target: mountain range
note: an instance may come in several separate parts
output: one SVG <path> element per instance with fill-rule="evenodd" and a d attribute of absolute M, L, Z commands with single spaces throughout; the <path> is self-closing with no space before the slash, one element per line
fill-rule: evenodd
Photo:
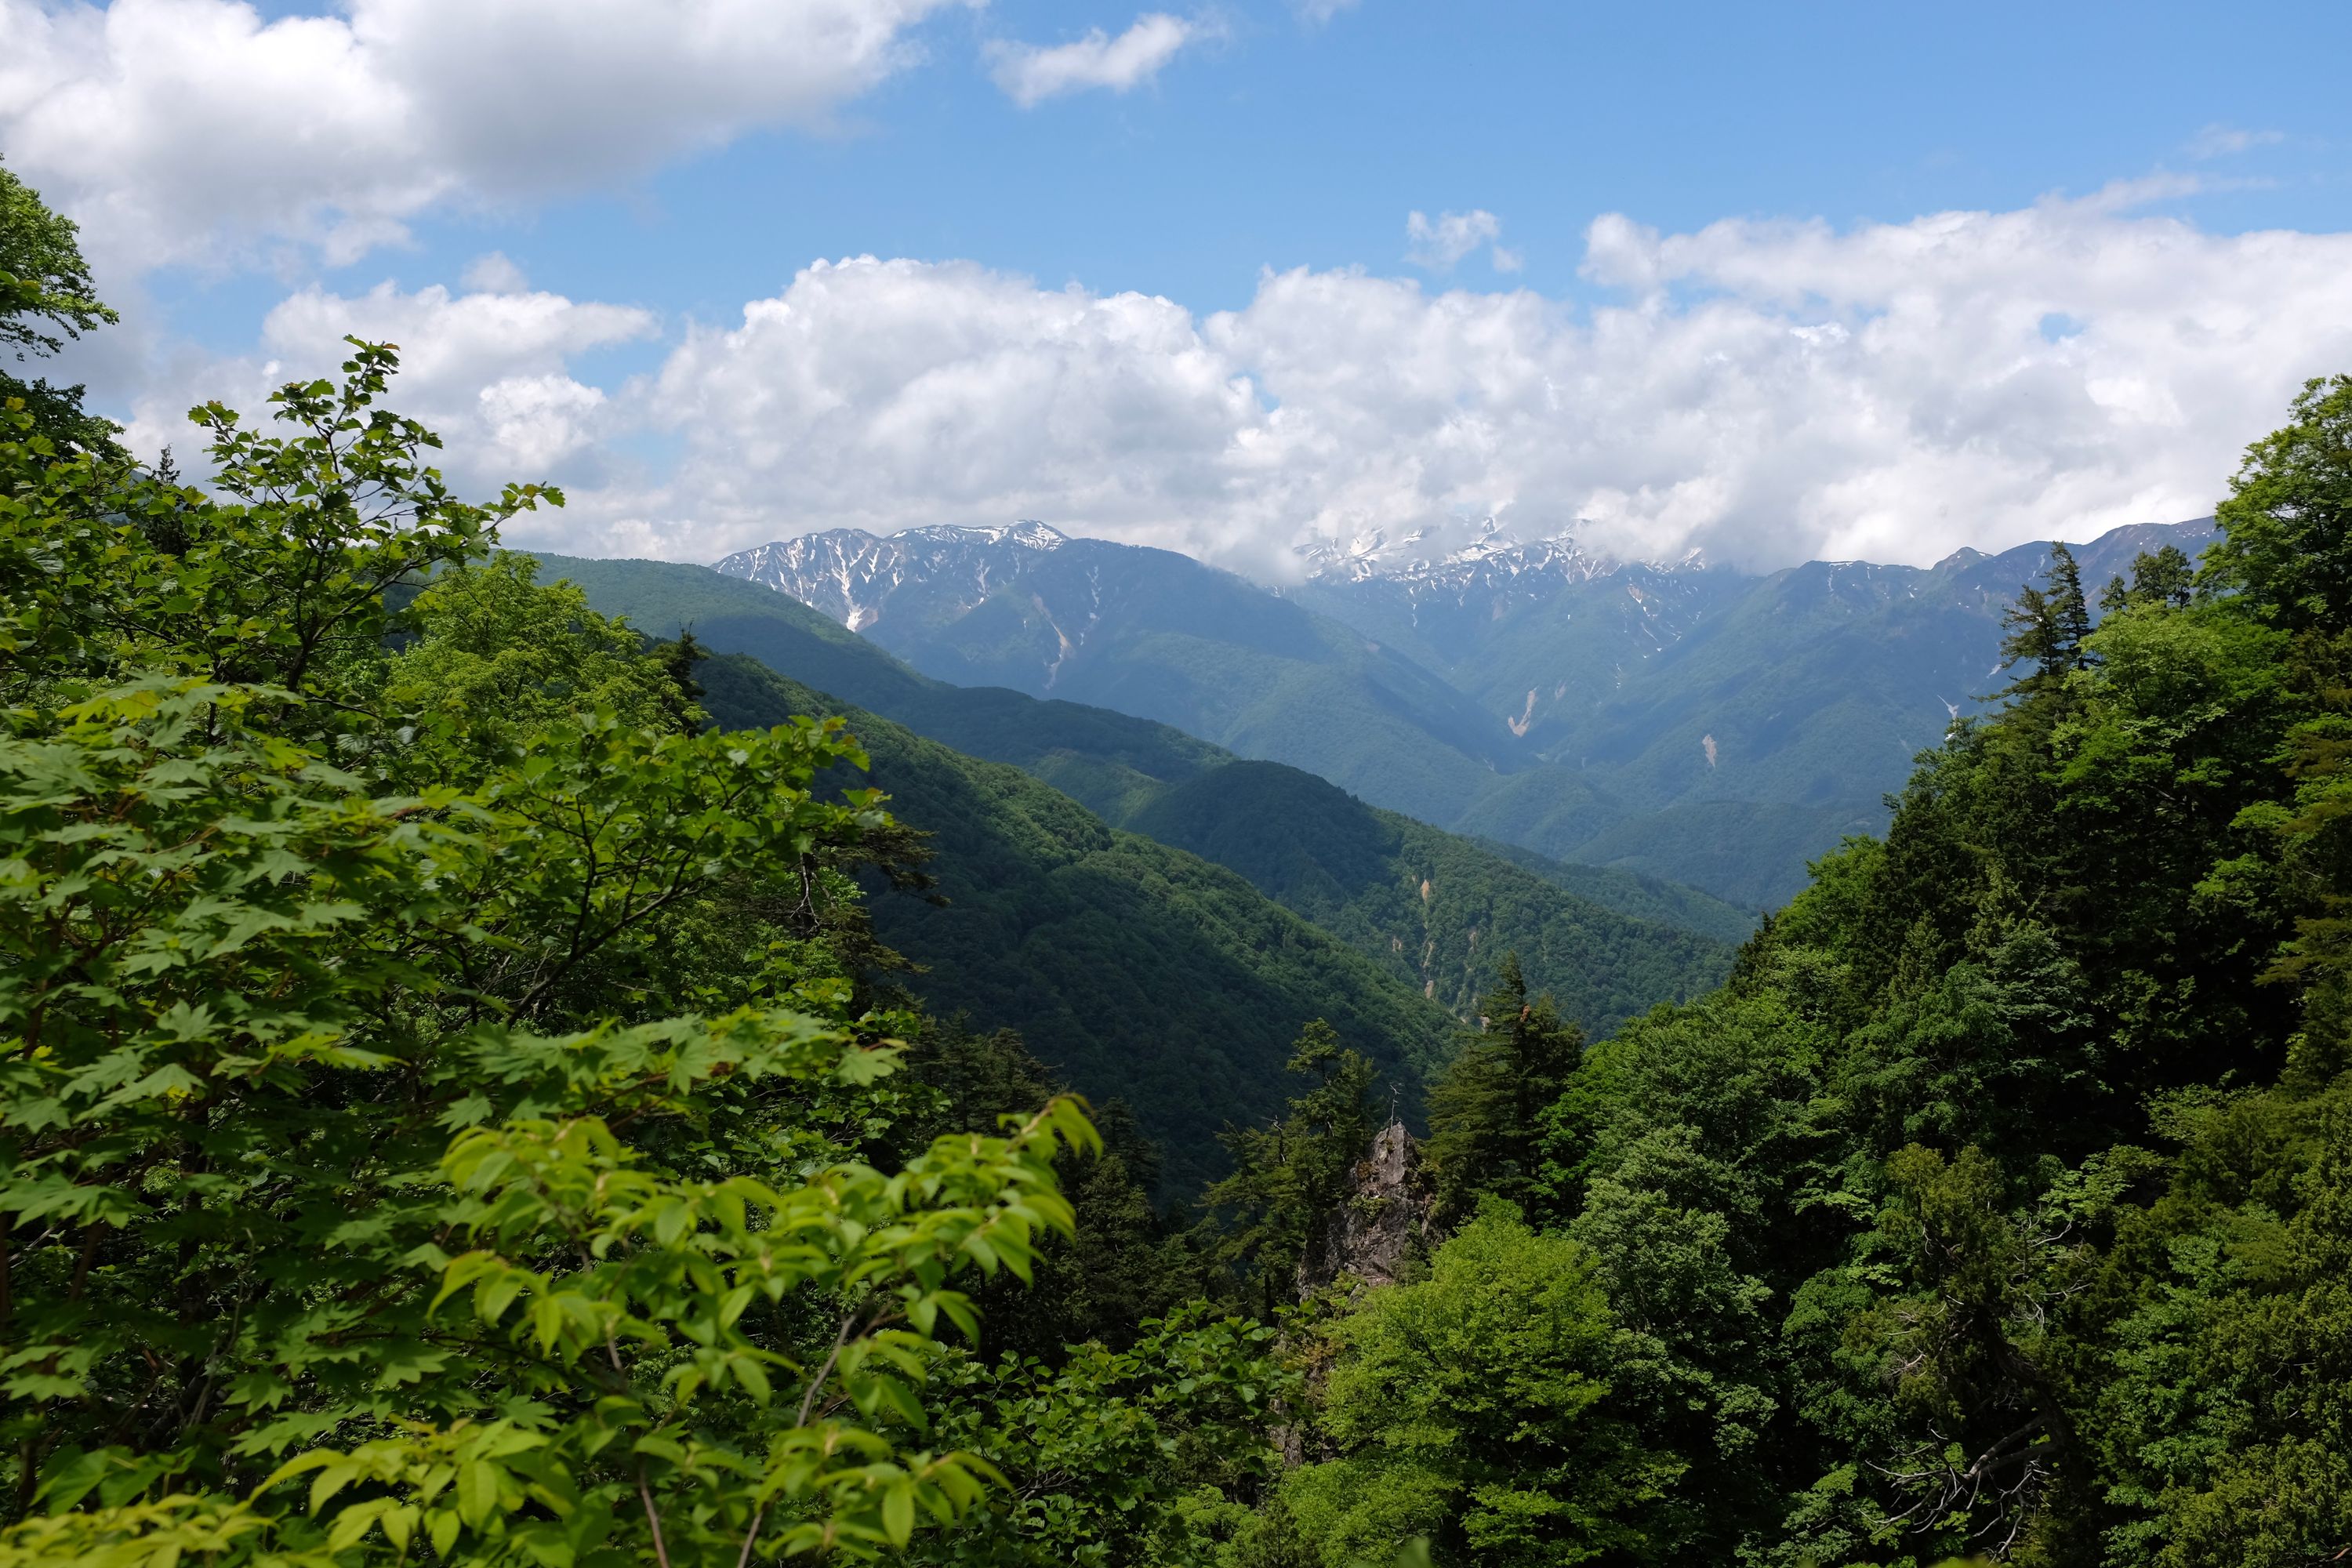
<path fill-rule="evenodd" d="M 1477 842 L 1371 805 L 1300 769 L 1243 758 L 1166 725 L 1106 709 L 940 681 L 792 597 L 695 565 L 541 556 L 543 574 L 577 584 L 595 607 L 665 638 L 688 627 L 713 658 L 701 668 L 706 706 L 723 725 L 770 725 L 793 713 L 843 713 L 873 756 L 873 775 L 902 820 L 933 837 L 940 883 L 927 898 L 876 887 L 870 905 L 878 936 L 919 966 L 908 984 L 931 1012 L 1016 1030 L 1067 1082 L 1097 1099 L 1123 1098 L 1169 1156 L 1170 1190 L 1187 1191 L 1215 1171 L 1217 1131 L 1279 1110 L 1289 1043 L 1307 1019 L 1324 1017 L 1385 1070 L 1406 1109 L 1475 1012 L 1505 952 L 1517 952 L 1529 980 L 1595 1037 L 1659 1004 L 1696 996 L 1720 982 L 1753 917 L 1709 895 L 1623 870 L 1556 864 L 1522 849 Z"/>
<path fill-rule="evenodd" d="M 1964 550 L 1928 568 L 1821 561 L 1765 574 L 1743 574 L 1694 558 L 1672 564 L 1620 562 L 1586 552 L 1567 537 L 1519 542 L 1494 531 L 1442 555 L 1377 538 L 1302 551 L 1303 581 L 1271 589 L 1171 552 L 1068 536 L 1040 522 L 996 527 L 931 527 L 882 538 L 852 529 L 812 533 L 727 556 L 715 570 L 780 591 L 898 655 L 918 672 L 963 686 L 993 686 L 1154 720 L 1243 757 L 1285 763 L 1420 821 L 1564 862 L 1625 870 L 1697 888 L 1750 911 L 1776 906 L 1803 883 L 1806 862 L 1850 834 L 1877 830 L 1914 758 L 2000 686 L 2000 612 L 2050 562 L 2044 543 L 1990 555 Z M 2076 550 L 2093 587 L 2163 542 L 2198 552 L 2210 522 L 2120 528 Z"/>

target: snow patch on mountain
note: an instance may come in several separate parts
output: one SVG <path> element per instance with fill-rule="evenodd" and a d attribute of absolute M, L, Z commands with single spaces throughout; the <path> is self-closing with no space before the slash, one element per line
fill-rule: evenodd
<path fill-rule="evenodd" d="M 859 529 L 836 529 L 775 542 L 730 554 L 714 563 L 714 570 L 777 589 L 861 633 L 877 624 L 895 600 L 908 595 L 920 601 L 924 619 L 949 619 L 977 605 L 997 587 L 1020 576 L 1029 563 L 1070 542 L 1067 536 L 1042 521 L 1024 520 L 1003 525 L 931 525 L 881 537 Z"/>

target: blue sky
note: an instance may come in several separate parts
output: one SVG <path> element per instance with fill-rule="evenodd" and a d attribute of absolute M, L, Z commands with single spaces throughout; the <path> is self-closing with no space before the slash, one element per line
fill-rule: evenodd
<path fill-rule="evenodd" d="M 483 440 L 484 458 L 546 455 L 599 495 L 591 538 L 692 555 L 763 531 L 922 521 L 1028 503 L 1065 522 L 1263 565 L 1298 531 L 1390 531 L 1492 510 L 1549 531 L 1580 523 L 1619 547 L 1779 555 L 1853 546 L 1912 556 L 2183 507 L 2296 376 L 2335 367 L 2349 321 L 2326 245 L 2237 285 L 2227 241 L 2262 230 L 2338 240 L 2352 200 L 2352 5 L 1648 6 L 1360 1 L 1318 16 L 1278 2 L 1158 12 L 1182 42 L 1144 68 L 1024 104 L 1005 84 L 1019 52 L 1125 35 L 1152 13 L 1034 0 L 796 0 L 773 14 L 877 26 L 884 46 L 770 101 L 755 79 L 702 91 L 714 56 L 666 59 L 601 4 L 362 0 L 348 13 L 194 0 L 119 0 L 113 9 L 0 0 L 0 51 L 16 37 L 34 68 L 0 89 L 0 153 L 84 219 L 108 286 L 133 317 L 114 350 L 81 361 L 103 405 L 142 420 L 206 375 L 244 386 L 376 290 L 377 311 L 429 332 L 485 252 L 510 261 L 502 289 L 608 314 L 530 342 L 468 339 L 442 357 L 502 387 L 543 382 L 602 422 L 537 444 Z M 817 485 L 770 507 L 681 486 L 677 465 L 725 463 L 746 438 L 656 406 L 708 395 L 731 370 L 690 351 L 819 259 L 869 256 L 1034 281 L 1028 301 L 982 306 L 924 273 L 946 339 L 995 331 L 980 360 L 1055 355 L 1045 411 L 1108 396 L 1085 376 L 1137 349 L 1117 322 L 1077 342 L 1037 302 L 1072 285 L 1088 300 L 1164 296 L 1221 369 L 1204 380 L 1160 338 L 1134 429 L 1040 447 L 1033 474 L 944 472 L 931 490 L 873 503 Z M 1922 360 L 1956 353 L 1945 337 L 1872 346 L 1869 323 L 1898 319 L 1903 262 L 1856 239 L 1949 212 L 2027 216 L 1938 285 L 1950 329 L 2001 286 L 2033 318 L 2084 326 L 2071 357 L 1949 364 L 1971 407 L 1923 421 Z M 1643 293 L 1684 328 L 1723 293 L 1786 331 L 1845 333 L 1837 382 L 1759 361 L 1742 388 L 1650 386 L 1638 420 L 1608 426 L 1601 321 Z M 2143 323 L 2210 311 L 2205 335 L 2261 308 L 2258 283 L 2311 329 L 2293 341 L 2248 330 L 2227 370 L 2243 389 L 2204 418 L 2187 384 L 2215 373 L 2188 347 L 2155 355 Z M 2020 435 L 1982 479 L 1979 517 L 1906 525 L 1990 421 L 2041 419 L 2055 396 L 2082 427 L 2075 449 Z M 1790 433 L 1759 428 L 1754 410 L 1800 374 L 1849 422 L 1802 475 L 1770 472 Z M 1380 426 L 1381 331 L 1460 337 L 1394 430 Z M 1717 236 L 1641 288 L 1594 259 L 1593 225 L 1612 216 L 1664 237 Z M 1406 322 L 1391 295 L 1315 300 L 1273 321 L 1265 274 L 1401 280 L 1451 316 Z M 727 0 L 693 0 L 690 21 L 790 62 L 813 52 Z M 1247 379 L 1249 404 L 1171 459 L 1151 430 L 1202 417 L 1219 376 Z M 2134 451 L 2162 452 L 2164 422 L 2200 426 L 2201 470 L 2136 479 Z M 856 370 L 875 422 L 892 393 L 946 374 L 926 346 L 901 365 Z M 1407 237 L 1413 211 L 1491 237 L 1447 266 Z M 872 289 L 799 354 L 813 363 L 871 336 Z M 481 396 L 455 368 L 423 394 L 463 421 Z M 1538 459 L 1547 417 L 1585 452 L 1570 472 Z M 421 83 L 456 59 L 475 79 L 436 109 Z M 1430 445 L 1386 480 L 1360 473 L 1399 439 Z M 1912 435 L 1882 451 L 1857 434 L 1893 410 Z M 891 453 L 869 425 L 809 439 L 867 444 L 866 470 Z M 1087 472 L 1160 462 L 1115 497 Z M 1270 443 L 1291 454 L 1278 486 L 1249 488 Z M 1781 232 L 1815 219 L 1843 251 Z M 1339 380 L 1354 401 L 1319 409 L 1318 387 Z M 1741 462 L 1708 469 L 1709 445 L 1741 447 Z M 236 177 L 245 151 L 268 177 Z"/>
<path fill-rule="evenodd" d="M 1473 260 L 1463 279 L 1576 292 L 1585 225 L 1605 211 L 1676 230 L 1734 216 L 1899 219 L 1945 208 L 2005 208 L 2163 169 L 2238 183 L 2176 204 L 2210 229 L 2341 229 L 2352 222 L 2352 95 L 2343 90 L 2352 5 L 2047 5 L 1423 4 L 1367 0 L 1317 24 L 1286 5 L 1221 5 L 1204 11 L 1227 35 L 1181 54 L 1146 85 L 1016 107 L 988 79 L 978 50 L 994 37 L 1051 43 L 1132 21 L 1131 7 L 997 0 L 984 10 L 936 16 L 919 34 L 928 59 L 845 108 L 835 132 L 772 131 L 571 199 L 436 217 L 417 226 L 420 247 L 320 273 L 345 284 L 447 282 L 474 254 L 500 248 L 543 288 L 716 319 L 777 286 L 806 259 L 862 254 L 971 258 L 1050 282 L 1164 294 L 1205 310 L 1245 304 L 1261 267 L 1404 267 L 1403 213 L 1482 208 L 1497 214 L 1526 272 L 1501 279 Z M 247 336 L 279 280 L 205 269 L 158 281 L 191 330 L 227 347 Z"/>

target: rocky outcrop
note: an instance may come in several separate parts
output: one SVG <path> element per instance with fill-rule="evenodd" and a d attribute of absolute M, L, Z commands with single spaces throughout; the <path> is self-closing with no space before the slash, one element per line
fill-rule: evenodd
<path fill-rule="evenodd" d="M 1299 1271 L 1301 1295 L 1323 1289 L 1343 1276 L 1371 1288 L 1397 1282 L 1426 1246 L 1434 1194 L 1421 1164 L 1420 1148 L 1401 1121 L 1393 1121 L 1375 1135 L 1370 1152 L 1350 1169 L 1345 1194 Z"/>

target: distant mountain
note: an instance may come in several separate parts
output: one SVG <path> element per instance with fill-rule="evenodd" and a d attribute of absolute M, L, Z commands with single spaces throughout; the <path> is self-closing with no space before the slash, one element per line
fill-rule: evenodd
<path fill-rule="evenodd" d="M 716 570 L 776 589 L 853 627 L 929 676 L 962 686 L 995 686 L 1104 707 L 1160 721 L 1244 755 L 1300 766 L 1379 804 L 1432 821 L 1447 821 L 1496 774 L 1519 765 L 1527 751 L 1503 722 L 1444 680 L 1339 623 L 1176 552 L 1066 537 L 1040 524 L 1003 529 L 930 528 L 882 539 L 850 529 L 803 537 L 728 556 Z"/>
<path fill-rule="evenodd" d="M 1664 997 L 1692 995 L 1718 983 L 1727 969 L 1728 949 L 1701 936 L 1615 912 L 1476 843 L 1392 813 L 1369 808 L 1320 778 L 1277 763 L 1238 762 L 1198 775 L 1155 796 L 1129 819 L 1134 829 L 1236 870 L 1271 898 L 1370 954 L 1383 967 L 1461 1018 L 1473 1016 L 1503 952 L 1516 951 L 1531 980 L 1555 995 L 1564 1013 L 1601 1035 Z"/>
<path fill-rule="evenodd" d="M 1103 709 L 931 680 L 792 598 L 698 567 L 643 562 L 580 561 L 546 556 L 545 570 L 580 584 L 594 605 L 660 637 L 689 625 L 713 651 L 740 654 L 973 756 L 1016 765 L 1072 796 L 1113 826 L 1129 828 L 1237 871 L 1265 895 L 1349 942 L 1385 970 L 1459 1017 L 1468 1016 L 1504 951 L 1518 950 L 1530 981 L 1558 996 L 1566 1013 L 1598 1036 L 1662 1000 L 1696 993 L 1719 980 L 1753 916 L 1700 892 L 1622 871 L 1556 866 L 1523 849 L 1504 853 L 1368 805 L 1319 778 L 1284 765 L 1246 762 L 1164 725 Z"/>
<path fill-rule="evenodd" d="M 1802 884 L 1805 864 L 1850 834 L 1877 830 L 1915 756 L 1999 687 L 2000 612 L 2049 562 L 2045 544 L 1990 555 L 1966 550 L 1927 568 L 1822 562 L 1757 577 L 1689 560 L 1670 565 L 1610 561 L 1561 538 L 1519 542 L 1489 527 L 1448 550 L 1421 537 L 1327 542 L 1301 552 L 1311 576 L 1276 594 L 1170 552 L 1078 539 L 1031 522 L 1001 529 L 929 529 L 883 539 L 851 530 L 812 535 L 728 557 L 717 567 L 818 605 L 935 677 L 1076 700 L 1163 721 L 1246 756 L 1289 763 L 1425 823 L 1577 861 L 1692 884 L 1753 910 L 1777 905 Z M 2203 521 L 2123 528 L 2077 550 L 2093 589 L 2142 550 L 2173 542 L 2195 554 L 2211 531 Z"/>
<path fill-rule="evenodd" d="M 1928 568 L 1817 562 L 1757 578 L 1704 567 L 1612 566 L 1568 552 L 1573 568 L 1562 571 L 1559 541 L 1371 575 L 1328 573 L 1292 591 L 1294 597 L 1372 637 L 1384 637 L 1508 721 L 1542 760 L 1577 768 L 1633 813 L 1717 800 L 1794 806 L 1874 801 L 1907 775 L 1912 757 L 2000 686 L 2000 617 L 2021 586 L 2047 569 L 2048 546 L 2027 545 L 1993 557 L 1965 550 Z M 2207 522 L 2121 528 L 2075 551 L 2092 591 L 2142 551 L 2175 542 L 2195 555 L 2211 531 Z"/>
<path fill-rule="evenodd" d="M 1066 536 L 1041 522 L 1024 521 L 1000 527 L 932 526 L 883 538 L 855 530 L 837 530 L 771 543 L 728 557 L 718 569 L 782 591 L 857 632 L 888 618 L 898 624 L 943 625 L 984 602 L 994 587 L 1020 576 L 1033 557 L 1070 543 Z"/>

